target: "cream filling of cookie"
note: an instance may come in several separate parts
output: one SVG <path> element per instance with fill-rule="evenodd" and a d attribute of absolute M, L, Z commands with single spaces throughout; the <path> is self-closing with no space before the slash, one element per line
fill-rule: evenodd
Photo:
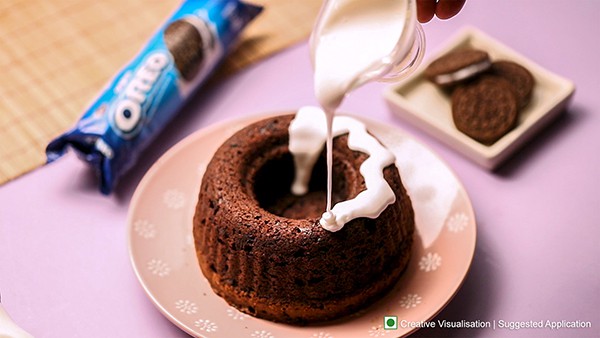
<path fill-rule="evenodd" d="M 366 189 L 358 194 L 355 198 L 337 203 L 331 210 L 324 213 L 319 221 L 324 229 L 334 232 L 342 229 L 345 223 L 360 217 L 377 218 L 388 206 L 396 201 L 394 192 L 385 179 L 383 173 L 384 168 L 395 163 L 395 156 L 376 139 L 368 133 L 364 124 L 353 118 L 346 116 L 336 116 L 333 120 L 332 132 L 334 137 L 348 133 L 348 147 L 353 150 L 362 152 L 370 156 L 360 165 L 360 172 L 365 181 Z M 297 113 L 289 128 L 289 149 L 294 158 L 295 168 L 295 179 L 292 186 L 292 193 L 303 196 L 308 190 L 308 186 L 313 168 L 325 144 L 327 136 L 326 119 L 324 111 L 316 107 L 303 107 Z"/>
<path fill-rule="evenodd" d="M 451 83 L 456 81 L 460 81 L 468 78 L 487 69 L 491 66 L 491 60 L 484 60 L 484 61 L 468 66 L 451 73 L 438 75 L 433 78 L 435 82 L 442 85 Z"/>

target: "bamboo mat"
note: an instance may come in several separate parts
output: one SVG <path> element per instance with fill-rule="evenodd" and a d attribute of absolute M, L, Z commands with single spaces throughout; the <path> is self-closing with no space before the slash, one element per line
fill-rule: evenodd
<path fill-rule="evenodd" d="M 44 150 L 49 141 L 74 125 L 86 107 L 113 75 L 132 58 L 179 4 L 179 0 L 109 0 L 105 1 L 83 0 L 1 0 L 0 5 L 0 122 L 0 185 L 46 163 Z M 224 76 L 307 37 L 322 0 L 248 0 L 253 3 L 262 5 L 266 8 L 245 30 L 237 49 L 232 53 L 218 72 L 218 76 Z"/>

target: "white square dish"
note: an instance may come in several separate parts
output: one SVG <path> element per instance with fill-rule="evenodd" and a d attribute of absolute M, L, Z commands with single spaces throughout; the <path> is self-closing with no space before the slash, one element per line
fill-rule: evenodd
<path fill-rule="evenodd" d="M 397 115 L 448 145 L 466 157 L 487 169 L 494 169 L 530 139 L 534 135 L 564 111 L 575 90 L 574 83 L 547 70 L 508 47 L 473 27 L 464 27 L 435 54 L 430 57 L 429 62 L 451 51 L 469 47 L 483 50 L 488 52 L 492 61 L 504 59 L 516 62 L 528 69 L 536 80 L 531 101 L 520 113 L 517 126 L 493 144 L 484 145 L 457 130 L 452 119 L 450 96 L 425 78 L 423 73 L 428 64 L 427 62 L 410 77 L 397 84 L 386 89 L 384 95 L 389 106 Z"/>

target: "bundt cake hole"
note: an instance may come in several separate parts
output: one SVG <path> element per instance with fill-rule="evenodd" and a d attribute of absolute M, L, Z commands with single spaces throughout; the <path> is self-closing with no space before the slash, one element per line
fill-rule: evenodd
<path fill-rule="evenodd" d="M 293 219 L 312 219 L 319 218 L 326 208 L 326 162 L 325 157 L 321 156 L 315 165 L 309 185 L 309 192 L 302 196 L 297 196 L 291 193 L 291 188 L 294 177 L 294 168 L 293 157 L 288 153 L 284 153 L 265 162 L 256 172 L 254 179 L 254 194 L 260 207 L 272 214 L 282 217 Z M 333 180 L 333 204 L 348 198 L 345 187 L 344 180 Z M 334 177 L 343 177 L 345 173 L 334 172 Z"/>

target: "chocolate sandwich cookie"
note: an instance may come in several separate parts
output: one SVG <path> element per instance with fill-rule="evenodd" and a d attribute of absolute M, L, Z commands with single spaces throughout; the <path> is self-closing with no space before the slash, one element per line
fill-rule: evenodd
<path fill-rule="evenodd" d="M 532 74 L 524 67 L 512 61 L 497 61 L 492 63 L 491 69 L 491 73 L 506 79 L 512 85 L 518 102 L 519 108 L 523 108 L 527 105 L 531 98 L 535 82 Z"/>
<path fill-rule="evenodd" d="M 198 73 L 202 65 L 204 58 L 204 41 L 197 27 L 184 19 L 180 19 L 171 23 L 164 31 L 164 41 L 172 56 L 175 64 L 182 78 L 190 82 Z"/>
<path fill-rule="evenodd" d="M 452 116 L 457 129 L 474 139 L 485 144 L 491 144 L 495 142 L 517 125 L 518 105 L 513 89 L 508 81 L 498 76 L 485 74 L 462 86 L 456 88 L 452 95 Z"/>
<path fill-rule="evenodd" d="M 463 49 L 446 54 L 434 61 L 425 69 L 424 74 L 429 80 L 443 87 L 448 87 L 462 82 L 484 72 L 490 68 L 491 62 L 488 53 L 484 51 L 475 49 Z"/>

